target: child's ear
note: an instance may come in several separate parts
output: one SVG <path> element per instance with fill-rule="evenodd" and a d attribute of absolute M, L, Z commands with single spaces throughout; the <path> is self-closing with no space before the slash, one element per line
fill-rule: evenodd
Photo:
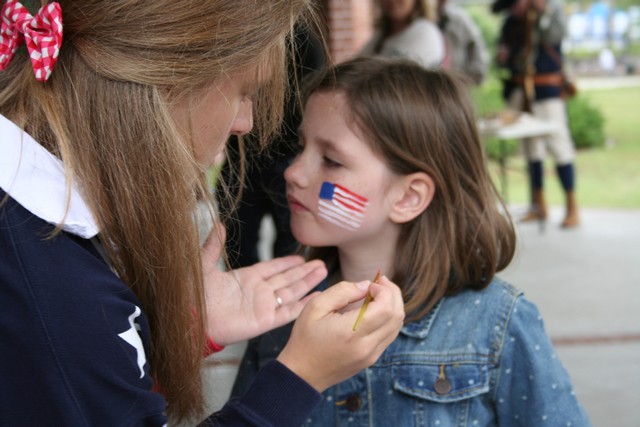
<path fill-rule="evenodd" d="M 393 203 L 389 216 L 391 220 L 396 223 L 405 223 L 412 220 L 424 212 L 431 202 L 435 193 L 435 185 L 431 177 L 425 173 L 421 172 L 415 172 L 404 177 L 395 185 L 399 186 L 396 198 Z"/>

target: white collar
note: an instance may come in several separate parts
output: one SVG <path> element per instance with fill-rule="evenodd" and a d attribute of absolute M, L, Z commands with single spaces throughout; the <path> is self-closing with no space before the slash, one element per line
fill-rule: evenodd
<path fill-rule="evenodd" d="M 76 183 L 72 186 L 68 208 L 66 202 L 67 190 L 63 163 L 50 153 L 30 136 L 5 117 L 0 114 L 0 187 L 22 206 L 38 217 L 52 224 L 61 225 L 63 230 L 87 239 L 98 235 L 99 228 Z"/>

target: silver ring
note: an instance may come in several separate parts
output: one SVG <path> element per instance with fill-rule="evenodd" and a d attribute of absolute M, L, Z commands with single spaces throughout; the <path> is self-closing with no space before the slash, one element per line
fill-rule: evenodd
<path fill-rule="evenodd" d="M 280 297 L 276 295 L 274 295 L 276 300 L 277 306 L 280 307 L 282 306 L 283 302 L 281 298 L 282 297 Z"/>

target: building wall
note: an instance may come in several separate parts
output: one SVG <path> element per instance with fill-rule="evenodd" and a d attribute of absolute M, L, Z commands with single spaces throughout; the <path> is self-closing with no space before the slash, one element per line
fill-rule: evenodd
<path fill-rule="evenodd" d="M 333 61 L 340 62 L 345 60 L 358 53 L 371 36 L 372 32 L 374 16 L 372 4 L 373 0 L 322 0 L 322 6 L 328 29 L 328 40 Z"/>

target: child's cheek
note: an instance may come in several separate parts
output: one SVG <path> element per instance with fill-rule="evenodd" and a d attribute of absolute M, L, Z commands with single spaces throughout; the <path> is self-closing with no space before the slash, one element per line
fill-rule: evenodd
<path fill-rule="evenodd" d="M 324 182 L 323 181 L 319 195 L 319 216 L 329 222 L 342 228 L 353 231 L 359 229 L 364 219 L 368 204 L 368 199 L 343 186 L 336 183 Z"/>

